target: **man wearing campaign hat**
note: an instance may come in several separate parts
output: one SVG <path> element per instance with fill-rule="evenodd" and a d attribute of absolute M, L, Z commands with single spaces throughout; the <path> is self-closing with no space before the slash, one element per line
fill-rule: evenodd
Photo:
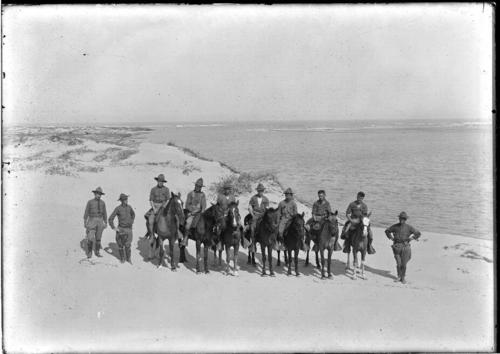
<path fill-rule="evenodd" d="M 117 206 L 110 216 L 108 221 L 111 228 L 116 231 L 116 241 L 118 246 L 121 263 L 124 263 L 126 257 L 127 262 L 131 263 L 131 244 L 133 235 L 132 232 L 132 227 L 135 217 L 135 213 L 132 207 L 128 203 L 128 196 L 122 193 L 121 193 L 118 200 L 122 205 Z M 118 216 L 118 226 L 115 230 L 114 223 L 114 218 Z"/>
<path fill-rule="evenodd" d="M 399 223 L 393 225 L 384 231 L 387 236 L 393 243 L 392 247 L 394 256 L 397 264 L 397 273 L 398 277 L 395 281 L 401 281 L 401 283 L 406 284 L 405 275 L 406 277 L 406 267 L 408 262 L 411 258 L 411 252 L 410 241 L 417 240 L 421 235 L 420 231 L 419 231 L 410 225 L 406 223 L 408 217 L 407 213 L 403 211 L 398 215 Z"/>
<path fill-rule="evenodd" d="M 297 214 L 297 206 L 294 200 L 293 196 L 293 192 L 291 188 L 287 188 L 284 193 L 285 199 L 280 202 L 278 206 L 278 218 L 279 222 L 278 233 L 278 249 L 283 249 L 283 243 L 285 230 L 287 229 L 291 222 L 292 217 Z"/>
<path fill-rule="evenodd" d="M 206 198 L 205 193 L 201 190 L 204 185 L 203 179 L 199 178 L 195 183 L 194 190 L 189 192 L 187 196 L 186 203 L 185 207 L 187 211 L 186 226 L 185 225 L 186 234 L 182 242 L 185 247 L 187 244 L 189 236 L 193 235 L 193 232 L 197 225 L 201 215 L 206 209 Z M 180 262 L 185 262 L 185 256 L 181 246 Z"/>
<path fill-rule="evenodd" d="M 170 192 L 168 187 L 164 186 L 164 183 L 167 182 L 163 174 L 161 174 L 154 178 L 157 182 L 157 186 L 153 187 L 150 192 L 150 197 L 149 197 L 151 208 L 145 215 L 146 220 L 147 232 L 146 237 L 150 236 L 154 236 L 154 224 L 158 215 L 158 213 L 162 208 L 166 206 L 170 197 Z"/>
<path fill-rule="evenodd" d="M 252 220 L 250 226 L 251 239 L 254 240 L 255 238 L 255 232 L 256 226 L 264 214 L 266 210 L 269 206 L 269 202 L 268 198 L 264 194 L 265 188 L 262 183 L 259 183 L 256 188 L 257 194 L 253 195 L 250 200 L 248 210 L 251 216 L 252 216 Z M 252 243 L 252 246 L 255 246 L 255 243 Z"/>
<path fill-rule="evenodd" d="M 312 217 L 307 221 L 306 226 L 313 229 L 314 231 L 319 232 L 321 224 L 328 215 L 332 213 L 331 205 L 326 198 L 326 192 L 323 190 L 318 190 L 318 200 L 314 202 L 312 209 Z"/>
<path fill-rule="evenodd" d="M 87 246 L 87 257 L 92 258 L 93 245 L 95 241 L 95 253 L 97 257 L 103 257 L 100 255 L 102 232 L 107 226 L 107 216 L 105 203 L 100 197 L 105 194 L 100 186 L 92 191 L 94 194 L 94 199 L 89 200 L 87 203 L 84 214 L 84 226 L 86 230 Z"/>
<path fill-rule="evenodd" d="M 227 214 L 229 204 L 234 203 L 236 203 L 236 200 L 233 191 L 232 185 L 228 182 L 226 182 L 223 187 L 223 192 L 218 194 L 217 200 L 217 204 L 221 207 L 224 213 L 224 216 L 228 215 Z"/>

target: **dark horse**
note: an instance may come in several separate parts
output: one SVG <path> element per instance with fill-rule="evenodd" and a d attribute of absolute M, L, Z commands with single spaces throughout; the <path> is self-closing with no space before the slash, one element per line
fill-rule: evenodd
<path fill-rule="evenodd" d="M 294 252 L 294 261 L 296 277 L 300 275 L 298 268 L 298 254 L 302 244 L 304 241 L 305 230 L 304 213 L 301 214 L 295 214 L 292 218 L 289 227 L 285 230 L 284 235 L 284 244 L 286 248 L 285 253 L 287 256 L 285 259 L 288 269 L 288 275 L 291 275 L 292 271 L 291 269 L 292 259 L 292 249 Z"/>
<path fill-rule="evenodd" d="M 224 217 L 222 208 L 216 204 L 212 204 L 206 211 L 202 213 L 194 231 L 194 235 L 190 236 L 196 241 L 196 272 L 200 273 L 201 246 L 203 243 L 204 249 L 204 265 L 205 273 L 209 273 L 208 264 L 208 249 L 212 247 L 216 243 L 217 243 L 221 234 Z"/>
<path fill-rule="evenodd" d="M 251 225 L 253 221 L 253 216 L 251 214 L 247 214 L 244 219 L 245 230 L 243 234 L 242 241 L 242 245 L 244 248 L 248 248 L 248 259 L 247 264 L 251 265 L 256 266 L 255 256 L 256 250 L 255 239 L 255 235 L 256 234 L 252 235 L 252 230 Z"/>
<path fill-rule="evenodd" d="M 226 253 L 226 273 L 232 275 L 238 275 L 238 267 L 237 262 L 238 258 L 240 241 L 242 236 L 243 229 L 240 224 L 241 219 L 238 208 L 239 200 L 238 202 L 229 204 L 227 217 L 225 219 L 225 223 L 223 224 L 222 237 L 221 237 Z M 233 272 L 231 272 L 230 263 L 230 250 L 231 246 L 233 249 Z"/>
<path fill-rule="evenodd" d="M 358 252 L 361 253 L 361 278 L 366 279 L 364 272 L 364 264 L 367 251 L 368 247 L 368 228 L 370 225 L 370 218 L 371 212 L 366 216 L 362 216 L 361 220 L 358 224 L 354 225 L 352 230 L 349 230 L 350 236 L 350 250 L 352 250 L 353 258 L 353 275 L 352 279 L 355 280 L 359 269 L 357 254 Z M 347 257 L 346 272 L 350 267 L 350 251 Z"/>
<path fill-rule="evenodd" d="M 155 230 L 158 236 L 155 240 L 152 245 L 155 249 L 159 249 L 159 261 L 158 268 L 162 267 L 164 260 L 164 253 L 165 253 L 163 244 L 164 240 L 169 239 L 169 249 L 171 268 L 174 272 L 176 270 L 176 266 L 174 258 L 174 246 L 175 242 L 178 237 L 178 228 L 183 226 L 185 221 L 182 203 L 180 196 L 173 193 L 171 193 L 171 197 L 166 206 L 160 210 Z"/>
<path fill-rule="evenodd" d="M 322 279 L 325 278 L 325 269 L 324 271 L 325 261 L 324 250 L 327 249 L 327 260 L 328 258 L 327 268 L 328 278 L 332 278 L 331 267 L 331 260 L 333 251 L 338 251 L 342 249 L 338 243 L 339 232 L 337 216 L 339 211 L 335 211 L 335 213 L 328 213 L 322 221 L 319 231 L 314 240 L 315 245 L 313 249 L 314 249 L 316 257 L 316 267 L 321 270 Z M 308 232 L 308 243 L 311 238 L 312 230 Z M 321 255 L 321 263 L 320 265 L 318 253 Z M 306 258 L 308 262 L 309 253 Z"/>
<path fill-rule="evenodd" d="M 262 220 L 258 224 L 255 231 L 255 243 L 260 243 L 262 255 L 262 276 L 266 276 L 266 253 L 265 251 L 267 247 L 268 252 L 268 256 L 270 275 L 273 276 L 275 275 L 272 267 L 272 247 L 276 244 L 278 233 L 278 209 L 270 208 L 267 209 L 262 217 Z"/>

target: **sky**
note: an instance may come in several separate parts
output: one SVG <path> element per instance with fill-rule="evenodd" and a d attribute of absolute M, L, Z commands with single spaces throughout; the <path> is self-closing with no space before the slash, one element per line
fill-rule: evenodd
<path fill-rule="evenodd" d="M 252 5 L 181 6 L 171 5 L 87 5 L 16 6 L 3 8 L 3 86 L 4 124 L 147 122 L 297 120 L 340 120 L 441 119 L 490 120 L 492 107 L 492 8 L 487 4 L 419 4 L 415 5 Z"/>

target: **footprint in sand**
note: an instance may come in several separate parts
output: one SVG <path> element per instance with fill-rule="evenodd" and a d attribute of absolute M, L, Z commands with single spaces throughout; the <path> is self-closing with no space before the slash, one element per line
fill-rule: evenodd
<path fill-rule="evenodd" d="M 461 257 L 472 259 L 476 259 L 485 261 L 489 263 L 492 263 L 492 260 L 486 257 L 480 255 L 476 252 L 470 249 L 468 250 L 467 250 L 463 253 L 462 253 Z"/>

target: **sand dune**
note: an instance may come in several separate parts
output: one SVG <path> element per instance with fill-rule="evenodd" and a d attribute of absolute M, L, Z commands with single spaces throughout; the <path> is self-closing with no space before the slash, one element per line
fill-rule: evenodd
<path fill-rule="evenodd" d="M 52 127 L 43 129 L 33 128 L 9 129 L 5 137 L 4 160 L 11 163 L 4 168 L 4 207 L 3 214 L 5 347 L 8 352 L 143 351 L 404 351 L 493 351 L 493 241 L 424 232 L 419 242 L 413 244 L 413 256 L 408 269 L 408 284 L 394 283 L 395 266 L 389 242 L 381 229 L 374 228 L 376 254 L 367 259 L 367 280 L 354 280 L 344 274 L 345 254 L 334 252 L 333 280 L 321 280 L 319 271 L 312 266 L 304 267 L 304 253 L 300 254 L 300 277 L 286 277 L 286 268 L 279 267 L 275 278 L 260 277 L 260 253 L 257 269 L 246 264 L 246 250 L 240 250 L 239 261 L 241 268 L 238 277 L 228 276 L 215 265 L 209 275 L 194 273 L 194 244 L 190 242 L 188 260 L 176 273 L 164 268 L 157 270 L 155 262 L 148 262 L 142 214 L 148 209 L 149 190 L 156 184 L 152 177 L 164 172 L 170 189 L 185 196 L 199 177 L 204 177 L 209 201 L 215 201 L 215 185 L 221 178 L 235 174 L 219 162 L 202 160 L 173 146 L 147 143 L 147 128 L 74 128 Z M 113 231 L 108 228 L 103 233 L 104 257 L 87 260 L 80 246 L 84 233 L 82 218 L 86 201 L 92 198 L 91 189 L 102 186 L 109 214 L 118 203 L 116 199 L 121 192 L 131 195 L 129 201 L 138 215 L 134 228 L 132 265 L 119 263 Z M 275 180 L 262 180 L 272 203 L 278 203 L 282 196 L 281 186 Z M 252 193 L 245 191 L 238 196 L 243 215 Z M 299 210 L 311 215 L 307 206 L 299 203 Z M 249 182 L 254 189 L 258 182 L 256 178 Z"/>

